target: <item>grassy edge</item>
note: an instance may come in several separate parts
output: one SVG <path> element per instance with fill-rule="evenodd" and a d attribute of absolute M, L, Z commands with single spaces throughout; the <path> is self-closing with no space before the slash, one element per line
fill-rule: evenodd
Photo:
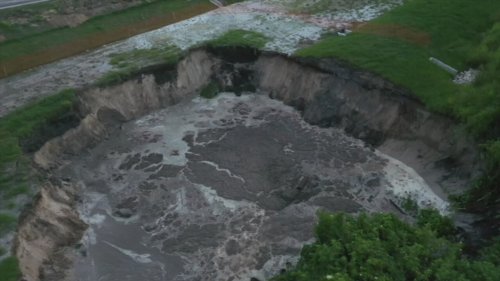
<path fill-rule="evenodd" d="M 329 36 L 312 46 L 297 51 L 295 55 L 301 57 L 334 57 L 345 61 L 352 65 L 371 71 L 409 90 L 431 110 L 453 117 L 465 124 L 470 135 L 474 136 L 483 149 L 488 166 L 486 171 L 476 182 L 467 194 L 457 197 L 456 206 L 490 214 L 500 228 L 500 127 L 500 84 L 498 78 L 500 74 L 500 12 L 500 1 L 482 0 L 478 3 L 465 0 L 443 0 L 437 1 L 415 0 L 410 1 L 362 27 L 347 37 Z M 452 76 L 432 64 L 427 59 L 432 56 L 440 58 L 462 70 L 470 66 L 480 68 L 482 72 L 475 84 L 468 86 L 452 84 Z M 385 27 L 399 32 L 403 37 L 372 32 L 370 26 Z M 419 42 L 408 40 L 412 34 L 427 35 L 431 42 Z"/>

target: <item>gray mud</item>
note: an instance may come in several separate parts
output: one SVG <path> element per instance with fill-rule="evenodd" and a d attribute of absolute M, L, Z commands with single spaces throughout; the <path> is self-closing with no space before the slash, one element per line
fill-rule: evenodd
<path fill-rule="evenodd" d="M 416 174 L 401 167 L 371 148 L 335 129 L 324 129 L 306 124 L 295 110 L 265 96 L 222 94 L 211 100 L 198 98 L 178 104 L 123 125 L 108 139 L 59 170 L 60 176 L 68 177 L 78 183 L 82 200 L 79 208 L 82 217 L 90 226 L 85 236 L 74 270 L 76 280 L 94 281 L 135 280 L 249 280 L 253 277 L 264 280 L 295 263 L 303 245 L 314 241 L 313 231 L 317 210 L 356 212 L 398 212 L 390 202 L 394 190 L 406 187 L 403 179 L 419 183 L 420 190 L 431 190 Z M 405 177 L 391 175 L 396 170 Z"/>

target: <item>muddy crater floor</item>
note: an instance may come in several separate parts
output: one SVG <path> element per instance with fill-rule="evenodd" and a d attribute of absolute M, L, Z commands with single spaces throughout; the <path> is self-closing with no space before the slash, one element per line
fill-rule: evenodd
<path fill-rule="evenodd" d="M 89 226 L 74 265 L 75 280 L 176 280 L 266 280 L 296 262 L 303 244 L 314 242 L 314 228 L 317 210 L 356 212 L 398 212 L 391 202 L 394 190 L 408 184 L 421 184 L 422 190 L 430 190 L 423 180 L 409 168 L 336 129 L 315 127 L 307 124 L 296 110 L 264 95 L 248 94 L 239 97 L 230 93 L 222 93 L 210 100 L 197 97 L 121 125 L 107 140 L 73 159 L 56 173 L 78 184 L 81 200 L 78 211 Z"/>

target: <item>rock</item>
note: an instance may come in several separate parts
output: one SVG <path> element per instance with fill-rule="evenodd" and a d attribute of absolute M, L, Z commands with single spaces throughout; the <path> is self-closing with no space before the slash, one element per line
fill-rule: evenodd
<path fill-rule="evenodd" d="M 62 276 L 66 276 L 66 270 L 72 262 L 72 257 L 69 252 L 63 251 L 64 247 L 70 247 L 76 244 L 81 238 L 87 226 L 79 217 L 78 213 L 75 209 L 75 188 L 70 184 L 47 183 L 41 189 L 34 202 L 31 208 L 25 211 L 21 216 L 19 224 L 15 243 L 14 252 L 19 261 L 21 271 L 24 279 L 30 281 L 39 280 L 41 274 L 46 271 L 44 270 L 46 261 L 50 260 L 52 264 L 48 267 L 56 270 L 58 275 Z"/>
<path fill-rule="evenodd" d="M 113 215 L 118 217 L 127 219 L 128 218 L 132 217 L 134 214 L 134 212 L 132 210 L 123 208 L 121 209 L 119 209 L 113 212 Z"/>

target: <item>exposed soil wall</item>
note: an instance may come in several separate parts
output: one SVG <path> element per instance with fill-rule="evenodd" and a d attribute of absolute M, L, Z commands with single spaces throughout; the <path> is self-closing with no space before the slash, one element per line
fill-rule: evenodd
<path fill-rule="evenodd" d="M 15 254 L 19 260 L 21 270 L 23 274 L 23 280 L 29 281 L 42 279 L 45 280 L 64 280 L 67 268 L 71 267 L 71 252 L 66 252 L 64 247 L 70 247 L 75 245 L 81 238 L 87 226 L 80 218 L 75 206 L 75 189 L 71 184 L 58 181 L 54 182 L 47 182 L 41 189 L 39 193 L 35 198 L 31 208 L 23 213 L 18 226 L 15 244 Z"/>
<path fill-rule="evenodd" d="M 327 127 L 333 126 L 343 128 L 346 133 L 360 139 L 412 167 L 443 197 L 451 193 L 463 192 L 473 175 L 478 172 L 479 164 L 478 153 L 471 139 L 449 118 L 430 112 L 417 100 L 409 96 L 407 91 L 373 74 L 352 68 L 335 60 L 293 60 L 273 55 L 264 55 L 259 58 L 255 65 L 258 88 L 270 95 L 302 110 L 304 118 L 309 123 Z"/>

